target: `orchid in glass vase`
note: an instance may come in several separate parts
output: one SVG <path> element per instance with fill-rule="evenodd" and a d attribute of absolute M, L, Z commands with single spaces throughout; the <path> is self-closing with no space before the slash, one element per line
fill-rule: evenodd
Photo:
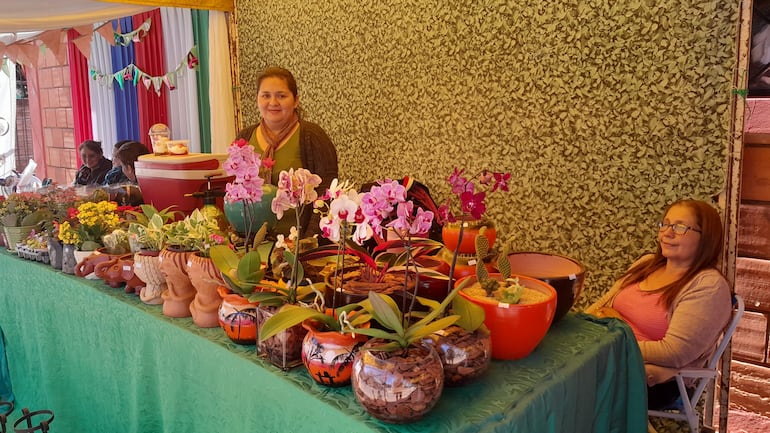
<path fill-rule="evenodd" d="M 240 139 L 233 142 L 228 149 L 228 159 L 222 164 L 227 175 L 234 176 L 234 179 L 226 184 L 225 203 L 224 209 L 226 216 L 237 232 L 245 234 L 245 247 L 248 252 L 252 234 L 256 233 L 263 225 L 272 226 L 275 222 L 275 216 L 268 207 L 267 203 L 275 197 L 275 186 L 266 184 L 260 172 L 264 168 L 271 168 L 275 162 L 269 158 L 262 159 L 253 147 L 245 139 Z"/>

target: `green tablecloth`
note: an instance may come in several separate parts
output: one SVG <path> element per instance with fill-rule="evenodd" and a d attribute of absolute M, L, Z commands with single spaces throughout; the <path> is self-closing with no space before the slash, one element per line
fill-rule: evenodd
<path fill-rule="evenodd" d="M 601 320 L 571 313 L 553 327 L 531 356 L 521 361 L 493 361 L 489 370 L 478 382 L 461 388 L 446 388 L 436 407 L 421 421 L 406 425 L 389 425 L 373 419 L 359 406 L 349 388 L 331 389 L 315 384 L 301 367 L 285 373 L 256 357 L 254 346 L 238 346 L 231 343 L 220 329 L 199 329 L 188 319 L 172 319 L 161 315 L 160 306 L 148 306 L 119 289 L 54 271 L 49 267 L 0 252 L 0 326 L 5 331 L 7 357 L 18 408 L 51 409 L 56 415 L 53 432 L 141 432 L 360 432 L 520 432 L 524 433 L 613 432 L 646 432 L 646 391 L 641 357 L 629 327 L 613 319 Z"/>

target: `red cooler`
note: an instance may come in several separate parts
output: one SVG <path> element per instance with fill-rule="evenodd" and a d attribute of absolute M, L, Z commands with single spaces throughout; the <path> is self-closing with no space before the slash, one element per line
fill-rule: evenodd
<path fill-rule="evenodd" d="M 220 189 L 224 191 L 226 183 L 232 180 L 231 176 L 226 175 L 222 166 L 228 155 L 224 154 L 192 153 L 185 155 L 157 155 L 149 154 L 140 156 L 135 163 L 136 176 L 145 202 L 160 210 L 172 205 L 177 206 L 173 209 L 188 215 L 195 209 L 203 206 L 202 198 L 185 196 L 189 194 L 205 191 L 208 187 L 208 177 L 211 181 L 211 189 Z"/>

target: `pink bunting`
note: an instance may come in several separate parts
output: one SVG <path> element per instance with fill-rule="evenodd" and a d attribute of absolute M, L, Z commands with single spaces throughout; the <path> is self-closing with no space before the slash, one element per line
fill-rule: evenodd
<path fill-rule="evenodd" d="M 72 42 L 81 52 L 87 59 L 90 57 L 91 45 L 92 35 L 94 34 L 90 33 L 85 35 L 75 38 Z"/>
<path fill-rule="evenodd" d="M 5 53 L 8 58 L 14 61 L 17 61 L 19 54 L 19 48 L 15 43 L 7 46 L 6 47 L 6 53 Z"/>
<path fill-rule="evenodd" d="M 97 31 L 111 46 L 115 46 L 115 40 L 113 28 L 111 22 L 107 22 L 101 26 L 96 29 L 96 33 Z"/>
<path fill-rule="evenodd" d="M 83 25 L 72 28 L 76 31 L 81 35 L 87 35 L 92 33 L 93 31 L 93 27 L 92 23 L 87 25 Z"/>
<path fill-rule="evenodd" d="M 62 37 L 64 33 L 62 30 L 48 30 L 37 37 L 41 40 L 46 47 L 46 48 L 50 50 L 56 59 L 58 64 L 61 65 L 65 63 L 66 59 L 66 46 L 63 41 Z"/>
<path fill-rule="evenodd" d="M 38 59 L 39 55 L 39 47 L 33 42 L 19 43 L 19 52 L 24 59 L 23 63 L 32 66 L 37 66 Z"/>

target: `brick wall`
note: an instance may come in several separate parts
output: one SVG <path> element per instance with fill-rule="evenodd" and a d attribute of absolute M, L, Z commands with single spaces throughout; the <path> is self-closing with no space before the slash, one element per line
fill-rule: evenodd
<path fill-rule="evenodd" d="M 733 339 L 733 359 L 731 398 L 731 405 L 770 417 L 770 362 L 769 340 L 770 330 L 770 133 L 746 133 L 744 139 L 744 145 L 739 222 L 735 291 L 746 300 L 746 312 L 738 327 Z"/>
<path fill-rule="evenodd" d="M 42 55 L 37 68 L 29 68 L 27 75 L 30 82 L 34 81 L 36 92 L 31 91 L 29 99 L 32 120 L 30 128 L 37 129 L 33 134 L 35 141 L 35 157 L 39 165 L 43 165 L 42 172 L 37 175 L 51 178 L 59 184 L 72 184 L 77 167 L 77 145 L 74 138 L 74 128 L 70 84 L 69 68 L 68 64 L 58 65 L 50 51 L 46 50 Z"/>

